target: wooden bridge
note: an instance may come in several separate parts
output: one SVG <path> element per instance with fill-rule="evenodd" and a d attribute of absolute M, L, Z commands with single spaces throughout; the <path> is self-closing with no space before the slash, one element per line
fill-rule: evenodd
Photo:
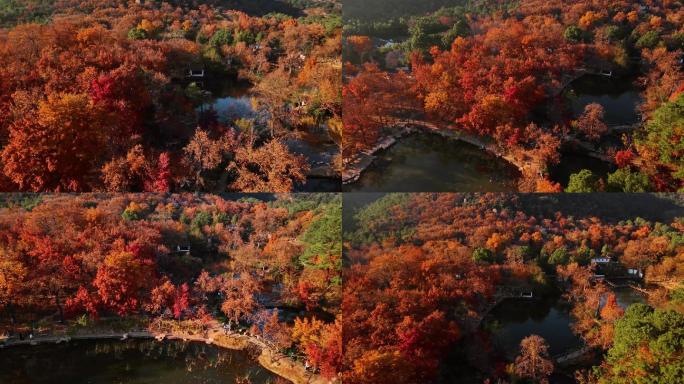
<path fill-rule="evenodd" d="M 632 277 L 613 277 L 605 280 L 606 284 L 613 288 L 630 288 L 647 296 L 652 295 L 652 292 L 640 287 L 632 282 L 635 279 Z M 627 280 L 623 285 L 611 280 L 616 280 L 618 279 Z"/>

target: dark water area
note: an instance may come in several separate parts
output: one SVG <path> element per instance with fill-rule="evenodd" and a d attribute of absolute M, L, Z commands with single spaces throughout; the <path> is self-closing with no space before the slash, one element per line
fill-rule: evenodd
<path fill-rule="evenodd" d="M 634 78 L 621 78 L 591 75 L 586 75 L 575 81 L 570 85 L 565 94 L 570 104 L 574 119 L 581 115 L 588 104 L 597 103 L 603 106 L 605 111 L 604 122 L 609 125 L 629 125 L 639 122 L 641 118 L 637 108 L 641 101 L 640 89 L 636 86 Z"/>
<path fill-rule="evenodd" d="M 441 366 L 439 383 L 481 383 L 494 372 L 494 366 L 501 370 L 504 365 L 513 361 L 520 353 L 520 341 L 531 335 L 538 335 L 544 338 L 549 346 L 549 353 L 551 357 L 580 348 L 583 344 L 583 340 L 572 331 L 571 305 L 558 294 L 551 295 L 530 300 L 520 299 L 507 299 L 494 308 L 483 320 L 481 333 L 471 335 L 448 355 Z M 588 368 L 593 364 L 599 364 L 600 360 L 593 363 L 583 362 L 581 366 L 558 367 L 549 378 L 550 383 L 559 384 L 572 384 L 577 382 L 572 376 L 575 369 Z M 616 288 L 612 290 L 615 294 L 619 305 L 624 309 L 632 304 L 645 302 L 645 297 L 638 292 L 629 288 Z"/>
<path fill-rule="evenodd" d="M 221 349 L 201 343 L 175 342 L 161 342 L 142 340 L 129 340 L 127 341 L 74 341 L 62 344 L 47 344 L 35 346 L 20 346 L 0 349 L 0 383 L 25 384 L 171 384 L 204 384 L 235 383 L 237 379 L 248 377 L 253 384 L 275 383 L 276 376 L 264 369 L 249 357 L 246 352 Z"/>
<path fill-rule="evenodd" d="M 507 359 L 512 360 L 518 355 L 520 342 L 526 337 L 535 334 L 544 338 L 548 342 L 550 355 L 559 354 L 582 345 L 582 339 L 574 334 L 571 327 L 570 305 L 559 297 L 532 300 L 510 299 L 504 301 L 492 310 L 483 321 L 483 326 L 491 332 L 495 348 L 502 353 Z"/>
<path fill-rule="evenodd" d="M 630 305 L 638 303 L 647 303 L 647 299 L 645 295 L 628 287 L 613 288 L 612 291 L 615 294 L 617 303 L 622 309 L 627 309 Z"/>
<path fill-rule="evenodd" d="M 303 185 L 299 185 L 295 187 L 295 192 L 315 193 L 316 192 L 341 192 L 342 188 L 342 183 L 341 179 L 328 178 L 316 177 L 308 177 L 306 181 Z"/>
<path fill-rule="evenodd" d="M 248 119 L 255 119 L 259 114 L 254 110 L 251 100 L 251 90 L 253 86 L 250 82 L 236 79 L 227 79 L 220 77 L 214 81 L 211 76 L 208 75 L 207 79 L 200 81 L 202 88 L 211 93 L 210 101 L 203 104 L 196 109 L 201 119 L 209 118 L 217 121 L 223 124 L 232 124 L 235 120 L 243 118 Z"/>
<path fill-rule="evenodd" d="M 561 159 L 560 163 L 549 168 L 549 173 L 551 180 L 560 183 L 563 188 L 567 188 L 571 175 L 578 173 L 583 170 L 588 169 L 597 177 L 606 180 L 608 174 L 615 171 L 616 167 L 612 164 L 600 160 L 593 157 L 576 152 L 565 152 L 561 154 Z"/>
<path fill-rule="evenodd" d="M 295 131 L 297 137 L 284 141 L 291 152 L 304 156 L 312 170 L 320 167 L 331 169 L 336 157 L 339 155 L 339 147 L 327 134 L 324 130 L 317 132 Z M 296 188 L 297 192 L 342 192 L 342 181 L 341 177 L 319 177 L 309 176 L 305 184 Z"/>
<path fill-rule="evenodd" d="M 514 299 L 505 300 L 492 310 L 485 318 L 483 322 L 483 328 L 489 331 L 494 342 L 495 349 L 504 355 L 511 362 L 519 353 L 519 345 L 524 338 L 534 334 L 541 336 L 546 340 L 549 346 L 549 352 L 551 356 L 558 355 L 582 346 L 583 340 L 573 332 L 572 327 L 571 305 L 561 297 L 555 296 L 530 300 Z M 618 305 L 624 309 L 633 304 L 646 302 L 644 295 L 632 289 L 626 287 L 611 289 L 616 297 Z"/>
<path fill-rule="evenodd" d="M 247 95 L 243 95 L 241 96 L 225 96 L 213 99 L 212 102 L 203 105 L 198 109 L 200 113 L 210 113 L 215 114 L 217 121 L 223 124 L 230 124 L 239 119 L 254 119 L 258 116 L 252 105 L 251 98 Z"/>
<path fill-rule="evenodd" d="M 361 176 L 357 182 L 344 186 L 344 190 L 350 192 L 446 192 L 450 191 L 469 192 L 485 191 L 490 192 L 517 191 L 518 170 L 506 161 L 489 154 L 472 145 L 458 141 L 446 139 L 438 135 L 426 134 L 408 136 L 399 140 L 395 145 L 384 151 L 379 152 L 375 161 Z"/>
<path fill-rule="evenodd" d="M 638 111 L 638 105 L 642 102 L 641 91 L 635 83 L 635 79 L 631 77 L 621 78 L 592 75 L 586 75 L 573 82 L 563 94 L 569 107 L 565 119 L 576 119 L 583 113 L 586 106 L 593 103 L 599 103 L 605 110 L 604 121 L 608 126 L 622 126 L 631 125 L 641 122 L 641 117 Z M 616 170 L 614 165 L 586 155 L 573 148 L 564 148 L 560 163 L 549 170 L 552 181 L 558 182 L 565 188 L 568 184 L 571 175 L 586 169 L 591 170 L 596 176 L 605 179 L 609 173 Z M 623 133 L 617 132 L 602 138 L 598 145 L 603 150 L 610 148 L 620 149 L 624 147 L 621 137 Z"/>

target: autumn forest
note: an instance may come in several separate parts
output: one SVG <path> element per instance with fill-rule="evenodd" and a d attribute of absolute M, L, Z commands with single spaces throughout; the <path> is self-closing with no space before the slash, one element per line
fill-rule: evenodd
<path fill-rule="evenodd" d="M 682 216 L 684 212 L 681 197 L 648 195 L 559 195 L 470 194 L 427 194 L 345 195 L 345 207 L 356 207 L 354 216 L 345 212 L 345 256 L 350 267 L 345 269 L 342 308 L 342 326 L 345 351 L 342 369 L 343 381 L 353 383 L 682 383 L 684 343 L 684 273 L 682 255 Z"/>
<path fill-rule="evenodd" d="M 620 192 L 679 191 L 683 185 L 680 139 L 684 84 L 684 8 L 681 1 L 596 1 L 478 0 L 418 2 L 402 0 L 384 1 L 349 1 L 345 11 L 343 50 L 344 70 L 343 100 L 345 133 L 342 147 L 346 164 L 343 181 L 354 191 L 448 192 L 457 191 L 591 192 L 596 191 Z M 423 177 L 428 183 L 407 186 L 399 180 L 376 175 L 385 172 Z M 461 179 L 449 185 L 439 184 L 442 167 L 463 169 L 450 177 Z M 435 136 L 439 142 L 452 142 L 448 148 L 417 144 L 415 137 Z M 448 158 L 451 151 L 473 154 Z M 422 162 L 401 156 L 425 156 Z M 428 159 L 440 155 L 442 162 Z"/>
<path fill-rule="evenodd" d="M 684 0 L 0 0 L 0 384 L 684 384 Z"/>
<path fill-rule="evenodd" d="M 257 195 L 253 197 L 225 198 L 218 195 L 84 195 L 5 196 L 0 209 L 1 232 L 0 289 L 1 327 L 3 334 L 12 336 L 30 334 L 34 337 L 65 337 L 69 335 L 108 334 L 116 330 L 146 329 L 187 339 L 203 337 L 228 348 L 262 350 L 260 359 L 268 359 L 266 364 L 284 377 L 334 378 L 339 370 L 342 350 L 339 304 L 341 300 L 341 197 L 336 194 L 302 195 Z M 9 373 L 0 373 L 3 382 L 22 379 Z M 303 360 L 311 367 L 307 373 L 298 371 Z"/>
<path fill-rule="evenodd" d="M 341 136 L 340 49 L 341 20 L 335 2 L 305 2 L 299 7 L 276 7 L 262 15 L 251 15 L 220 1 L 195 2 L 191 1 L 9 1 L 0 2 L 0 135 L 1 189 L 8 191 L 59 192 L 110 191 L 153 192 L 200 191 L 286 192 L 306 189 L 308 178 L 327 179 L 327 190 L 338 190 L 341 159 L 338 151 Z M 46 21 L 42 15 L 49 11 L 52 16 Z"/>

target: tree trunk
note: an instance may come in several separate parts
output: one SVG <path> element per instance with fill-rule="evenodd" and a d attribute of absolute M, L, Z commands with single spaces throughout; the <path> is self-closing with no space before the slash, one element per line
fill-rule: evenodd
<path fill-rule="evenodd" d="M 59 292 L 60 291 L 56 292 L 55 297 L 56 304 L 58 308 L 59 314 L 59 320 L 62 325 L 64 322 L 64 314 L 63 310 L 59 297 Z"/>

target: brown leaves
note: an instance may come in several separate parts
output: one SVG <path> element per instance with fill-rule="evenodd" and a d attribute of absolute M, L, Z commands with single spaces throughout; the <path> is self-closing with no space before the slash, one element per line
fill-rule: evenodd
<path fill-rule="evenodd" d="M 541 337 L 537 335 L 531 335 L 522 340 L 520 344 L 521 352 L 515 361 L 515 374 L 522 378 L 530 379 L 535 382 L 544 383 L 548 383 L 548 377 L 554 370 L 553 362 L 550 358 L 548 351 L 549 347 L 545 340 Z"/>
<path fill-rule="evenodd" d="M 261 146 L 254 148 L 241 146 L 235 152 L 235 160 L 228 168 L 236 172 L 237 176 L 234 182 L 230 184 L 229 189 L 247 192 L 291 192 L 296 184 L 305 182 L 308 166 L 302 155 L 292 154 L 284 144 L 278 140 L 274 139 Z"/>
<path fill-rule="evenodd" d="M 40 103 L 35 120 L 23 119 L 16 122 L 10 128 L 10 139 L 2 154 L 5 172 L 22 190 L 43 191 L 81 191 L 90 189 L 93 181 L 92 171 L 96 160 L 106 147 L 104 142 L 106 134 L 101 111 L 91 103 L 85 94 L 62 94 L 48 97 L 47 101 Z"/>
<path fill-rule="evenodd" d="M 593 103 L 586 106 L 583 113 L 578 120 L 574 123 L 577 129 L 591 141 L 597 141 L 608 132 L 609 128 L 603 121 L 605 113 L 603 106 L 597 103 Z"/>

